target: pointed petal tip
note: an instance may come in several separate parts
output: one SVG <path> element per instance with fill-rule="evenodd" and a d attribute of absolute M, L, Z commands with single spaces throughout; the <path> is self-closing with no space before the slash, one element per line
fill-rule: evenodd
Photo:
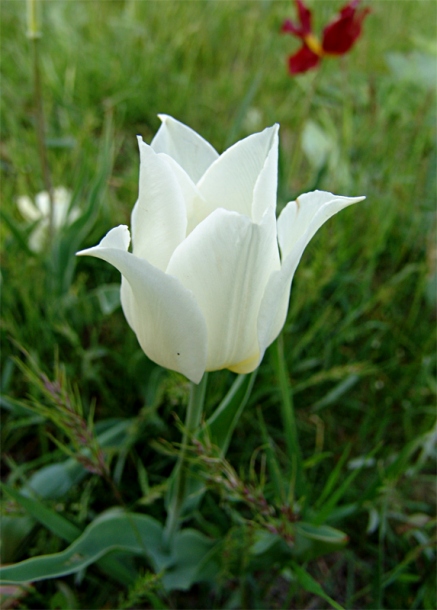
<path fill-rule="evenodd" d="M 356 196 L 352 197 L 340 195 L 335 194 L 328 191 L 324 191 L 316 189 L 317 190 L 312 191 L 302 194 L 298 197 L 297 197 L 296 201 L 304 196 L 306 197 L 313 194 L 315 195 L 319 195 L 323 196 L 326 200 L 327 203 L 330 199 L 339 199 L 348 200 L 352 203 L 356 203 L 366 199 L 366 196 Z"/>
<path fill-rule="evenodd" d="M 119 225 L 108 232 L 103 238 L 98 245 L 93 247 L 82 250 L 76 253 L 76 256 L 94 255 L 95 250 L 99 248 L 109 248 L 126 251 L 128 250 L 131 238 L 129 229 L 127 225 Z"/>

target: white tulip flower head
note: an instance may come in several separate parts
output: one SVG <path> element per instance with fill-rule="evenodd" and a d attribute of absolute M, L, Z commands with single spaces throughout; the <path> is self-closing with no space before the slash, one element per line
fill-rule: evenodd
<path fill-rule="evenodd" d="M 131 239 L 128 227 L 121 225 L 111 230 L 98 245 L 78 253 L 103 259 L 116 267 L 122 273 L 121 298 L 124 313 L 146 355 L 160 365 L 182 373 L 194 383 L 199 383 L 205 371 L 228 369 L 237 373 L 249 373 L 259 365 L 267 348 L 279 334 L 286 320 L 292 279 L 305 247 L 318 229 L 335 213 L 365 197 L 348 198 L 318 191 L 305 194 L 287 205 L 276 220 L 278 164 L 278 124 L 241 140 L 219 155 L 212 146 L 190 128 L 166 115 L 160 115 L 162 124 L 150 146 L 138 138 L 140 153 L 139 195 L 131 215 L 132 252 L 128 251 Z"/>
<path fill-rule="evenodd" d="M 35 196 L 35 203 L 29 196 L 20 196 L 17 200 L 17 206 L 23 218 L 30 222 L 38 222 L 35 228 L 32 232 L 29 239 L 29 248 L 35 252 L 41 252 L 48 237 L 50 218 L 50 199 L 49 195 L 46 191 L 42 191 Z M 54 206 L 53 223 L 55 231 L 59 230 L 62 226 L 72 224 L 79 216 L 81 212 L 77 209 L 70 210 L 71 192 L 63 186 L 53 188 L 53 200 Z"/>

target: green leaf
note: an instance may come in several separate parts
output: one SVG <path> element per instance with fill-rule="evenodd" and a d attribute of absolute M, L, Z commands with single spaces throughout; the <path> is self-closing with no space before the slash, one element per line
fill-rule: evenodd
<path fill-rule="evenodd" d="M 294 563 L 292 565 L 293 571 L 300 585 L 307 591 L 320 597 L 326 601 L 334 608 L 337 610 L 344 610 L 343 607 L 336 602 L 326 594 L 320 584 L 316 581 L 313 578 L 306 570 Z"/>
<path fill-rule="evenodd" d="M 273 345 L 271 350 L 272 360 L 276 378 L 280 389 L 280 409 L 282 422 L 285 438 L 285 442 L 293 479 L 293 489 L 296 493 L 297 497 L 305 496 L 306 484 L 301 450 L 298 437 L 297 426 L 293 402 L 293 395 L 286 361 L 283 337 L 281 333 Z"/>
<path fill-rule="evenodd" d="M 179 532 L 176 536 L 174 549 L 175 555 L 175 563 L 164 574 L 162 581 L 163 584 L 168 591 L 175 590 L 187 590 L 196 582 L 213 578 L 216 574 L 218 569 L 218 564 L 215 558 L 217 548 L 214 542 L 196 530 L 186 529 Z"/>
<path fill-rule="evenodd" d="M 278 502 L 285 502 L 286 496 L 286 490 L 281 470 L 273 449 L 273 442 L 268 433 L 266 425 L 260 408 L 258 408 L 257 413 L 265 451 L 266 455 L 269 472 L 271 476 L 275 492 L 275 497 Z"/>
<path fill-rule="evenodd" d="M 5 514 L 1 516 L 1 536 L 0 561 L 5 564 L 13 561 L 19 549 L 27 535 L 31 532 L 35 521 L 27 515 L 21 515 Z"/>
<path fill-rule="evenodd" d="M 341 545 L 346 544 L 348 540 L 347 534 L 335 528 L 325 525 L 316 525 L 301 521 L 295 524 L 296 532 L 299 532 L 303 536 L 310 539 L 330 543 L 330 544 Z"/>
<path fill-rule="evenodd" d="M 348 537 L 345 533 L 341 531 L 326 525 L 318 525 L 300 521 L 295 524 L 295 543 L 293 549 L 293 555 L 303 561 L 308 561 L 342 548 L 348 541 Z"/>
<path fill-rule="evenodd" d="M 354 386 L 360 380 L 360 376 L 354 373 L 349 375 L 344 379 L 334 386 L 334 388 L 330 391 L 321 399 L 314 404 L 312 408 L 312 412 L 317 412 L 321 410 L 326 407 L 338 402 L 340 398 Z"/>
<path fill-rule="evenodd" d="M 59 553 L 35 557 L 0 569 L 0 579 L 2 583 L 17 584 L 55 578 L 76 573 L 102 558 L 110 552 L 120 551 L 148 558 L 156 573 L 163 572 L 163 583 L 168 592 L 175 589 L 186 590 L 195 582 L 213 577 L 218 569 L 215 557 L 216 548 L 213 541 L 197 531 L 188 529 L 180 531 L 175 538 L 174 546 L 169 552 L 165 549 L 163 541 L 163 527 L 158 521 L 146 515 L 125 513 L 118 509 L 113 509 L 96 518 L 68 548 Z M 111 560 L 111 557 L 105 557 L 103 561 Z"/>
<path fill-rule="evenodd" d="M 113 133 L 112 120 L 108 114 L 105 124 L 105 131 L 101 144 L 99 158 L 96 164 L 97 170 L 92 184 L 86 197 L 87 203 L 79 218 L 70 225 L 65 225 L 57 235 L 52 248 L 50 264 L 55 291 L 61 295 L 67 292 L 73 279 L 77 259 L 75 254 L 80 248 L 96 222 L 112 168 L 113 160 L 112 144 L 113 140 Z M 70 210 L 75 204 L 77 199 L 81 198 L 81 193 L 76 192 L 70 206 Z"/>
<path fill-rule="evenodd" d="M 56 535 L 70 543 L 77 539 L 82 533 L 81 529 L 73 524 L 58 513 L 47 507 L 37 499 L 25 496 L 6 484 L 0 484 L 3 490 L 26 510 L 28 514 Z M 104 557 L 98 563 L 99 567 L 105 572 L 120 582 L 125 583 L 134 581 L 136 576 L 135 571 L 130 569 L 126 566 L 115 556 L 111 557 Z M 23 535 L 27 535 L 32 527 L 33 522 L 27 518 L 26 522 L 28 526 Z"/>
<path fill-rule="evenodd" d="M 34 473 L 22 490 L 26 495 L 32 495 L 35 493 L 40 497 L 48 499 L 53 499 L 61 497 L 86 476 L 87 472 L 81 464 L 72 457 L 63 462 L 46 466 Z M 97 442 L 103 448 L 123 446 L 129 436 L 129 430 L 133 420 L 129 419 L 127 420 L 115 420 L 111 423 L 110 427 L 97 436 Z"/>
<path fill-rule="evenodd" d="M 119 307 L 121 303 L 120 298 L 120 284 L 104 284 L 95 289 L 93 292 L 97 297 L 101 310 L 104 315 L 109 315 Z"/>
<path fill-rule="evenodd" d="M 341 472 L 342 468 L 346 461 L 349 455 L 351 449 L 351 445 L 347 445 L 341 457 L 337 463 L 334 469 L 332 470 L 320 495 L 316 502 L 316 506 L 321 506 L 325 500 L 331 493 L 340 477 Z"/>
<path fill-rule="evenodd" d="M 206 422 L 205 426 L 209 433 L 212 442 L 220 448 L 224 456 L 226 454 L 233 432 L 238 421 L 250 396 L 255 380 L 257 374 L 257 370 L 249 375 L 239 375 L 234 382 L 228 393 L 211 416 Z"/>
<path fill-rule="evenodd" d="M 273 565 L 286 565 L 289 561 L 292 555 L 290 546 L 286 543 L 282 537 L 277 534 L 272 533 L 265 530 L 259 530 L 255 532 L 254 541 L 249 550 L 249 560 L 248 564 L 250 571 L 256 571 L 261 570 L 266 571 L 270 571 Z"/>
<path fill-rule="evenodd" d="M 73 541 L 82 533 L 80 528 L 79 528 L 53 510 L 43 505 L 39 500 L 25 496 L 6 484 L 2 483 L 1 488 L 27 511 L 28 514 L 32 516 L 56 535 L 69 542 Z"/>
<path fill-rule="evenodd" d="M 35 257 L 37 255 L 28 247 L 28 239 L 27 232 L 22 230 L 9 214 L 5 210 L 3 206 L 3 209 L 0 209 L 0 216 L 15 238 L 26 255 Z"/>
<path fill-rule="evenodd" d="M 172 562 L 172 558 L 165 553 L 162 544 L 162 527 L 160 523 L 152 518 L 144 515 L 124 513 L 112 510 L 95 519 L 73 543 L 64 551 L 50 555 L 45 555 L 29 559 L 0 569 L 0 580 L 5 583 L 16 584 L 53 578 L 75 573 L 82 570 L 108 553 L 117 550 L 147 556 L 158 570 L 162 569 Z"/>
<path fill-rule="evenodd" d="M 329 518 L 333 510 L 349 488 L 354 480 L 362 470 L 363 466 L 366 462 L 363 460 L 362 465 L 358 468 L 350 473 L 342 483 L 332 494 L 320 510 L 314 520 L 317 524 L 321 524 Z M 335 467 L 335 480 L 331 474 L 332 480 L 327 482 L 333 484 L 329 487 L 329 491 L 334 484 L 334 480 L 336 481 L 340 473 L 340 467 Z M 370 458 L 380 449 L 380 445 L 377 445 L 372 451 L 367 454 L 366 459 Z M 338 466 L 341 466 L 349 453 L 349 452 L 347 447 Z M 328 488 L 328 483 L 322 494 L 324 499 L 326 495 L 324 491 Z M 317 502 L 320 506 L 321 501 Z"/>

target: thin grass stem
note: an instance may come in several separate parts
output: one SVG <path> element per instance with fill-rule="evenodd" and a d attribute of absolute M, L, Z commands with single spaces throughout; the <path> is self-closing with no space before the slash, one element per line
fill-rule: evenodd
<path fill-rule="evenodd" d="M 278 379 L 281 397 L 281 413 L 284 430 L 288 457 L 295 470 L 295 490 L 298 496 L 303 495 L 305 487 L 302 456 L 297 433 L 296 420 L 294 410 L 292 390 L 288 375 L 284 351 L 283 337 L 280 335 L 275 344 L 273 351 L 273 360 L 277 379 Z"/>
<path fill-rule="evenodd" d="M 40 66 L 40 57 L 39 48 L 41 37 L 38 18 L 38 11 L 37 0 L 27 0 L 27 6 L 28 24 L 27 37 L 30 39 L 32 51 L 33 71 L 35 111 L 36 132 L 39 157 L 44 185 L 46 191 L 49 197 L 49 242 L 52 243 L 54 234 L 54 205 L 52 184 L 45 140 L 45 124 L 42 91 L 42 82 Z"/>

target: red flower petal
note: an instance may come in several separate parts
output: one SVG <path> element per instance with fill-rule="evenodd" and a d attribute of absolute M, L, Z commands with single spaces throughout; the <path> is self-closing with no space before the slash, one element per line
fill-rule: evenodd
<path fill-rule="evenodd" d="M 282 25 L 281 28 L 281 32 L 284 33 L 289 33 L 299 37 L 300 39 L 302 36 L 301 27 L 299 26 L 294 24 L 291 20 L 287 19 Z"/>
<path fill-rule="evenodd" d="M 302 38 L 312 32 L 311 23 L 311 19 L 312 17 L 311 12 L 304 4 L 302 0 L 295 0 L 297 7 L 299 19 L 299 24 L 294 24 L 291 20 L 287 19 L 282 25 L 281 30 L 282 33 L 290 33 L 300 38 Z"/>
<path fill-rule="evenodd" d="M 299 20 L 301 25 L 302 33 L 306 35 L 312 32 L 312 24 L 311 26 L 312 15 L 311 11 L 306 7 L 302 0 L 296 0 L 296 4 L 298 9 L 299 16 Z"/>
<path fill-rule="evenodd" d="M 371 10 L 367 8 L 357 14 L 357 8 L 361 0 L 352 0 L 347 5 L 342 8 L 338 17 L 326 26 L 323 32 L 323 39 L 322 46 L 324 51 L 331 54 L 340 55 L 347 53 L 361 34 L 363 20 Z"/>
<path fill-rule="evenodd" d="M 288 58 L 288 62 L 289 72 L 292 74 L 304 73 L 311 69 L 316 68 L 320 61 L 320 57 L 313 52 L 304 44 L 298 52 Z"/>

